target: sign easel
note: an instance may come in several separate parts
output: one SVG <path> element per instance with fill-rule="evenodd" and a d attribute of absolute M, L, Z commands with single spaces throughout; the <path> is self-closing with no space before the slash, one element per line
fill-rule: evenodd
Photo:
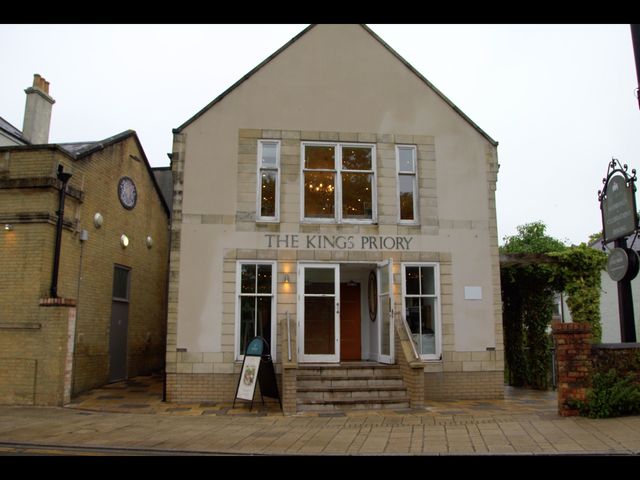
<path fill-rule="evenodd" d="M 269 346 L 265 339 L 261 337 L 255 337 L 247 346 L 233 404 L 234 408 L 236 399 L 250 401 L 250 412 L 253 405 L 253 399 L 255 392 L 256 383 L 259 383 L 261 396 L 263 405 L 265 404 L 264 397 L 277 398 L 282 409 L 281 399 L 278 390 L 274 367 L 269 350 Z"/>

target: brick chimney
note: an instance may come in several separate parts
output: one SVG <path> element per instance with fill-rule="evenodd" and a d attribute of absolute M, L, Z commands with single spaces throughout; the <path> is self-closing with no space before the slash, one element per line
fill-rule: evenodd
<path fill-rule="evenodd" d="M 23 137 L 32 144 L 46 144 L 49 140 L 50 125 L 52 106 L 55 102 L 53 98 L 49 96 L 49 82 L 38 74 L 34 74 L 33 86 L 26 89 L 25 92 L 27 95 L 23 126 Z"/>

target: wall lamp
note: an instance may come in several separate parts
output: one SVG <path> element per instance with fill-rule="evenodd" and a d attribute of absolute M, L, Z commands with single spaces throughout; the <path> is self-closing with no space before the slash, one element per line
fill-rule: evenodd
<path fill-rule="evenodd" d="M 288 284 L 289 282 L 289 276 L 286 272 L 284 275 L 284 283 Z"/>
<path fill-rule="evenodd" d="M 14 228 L 12 224 L 6 223 L 4 226 L 4 230 L 7 231 L 12 231 Z"/>

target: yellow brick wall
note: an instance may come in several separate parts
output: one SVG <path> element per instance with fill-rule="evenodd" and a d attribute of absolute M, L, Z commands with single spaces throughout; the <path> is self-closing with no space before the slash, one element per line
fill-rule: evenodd
<path fill-rule="evenodd" d="M 73 394 L 103 384 L 108 380 L 109 338 L 114 263 L 131 268 L 128 346 L 128 375 L 132 376 L 163 368 L 166 331 L 166 292 L 169 232 L 168 219 L 147 171 L 136 137 L 130 136 L 96 153 L 76 161 L 59 151 L 48 148 L 4 151 L 0 155 L 4 160 L 3 179 L 55 176 L 58 163 L 73 174 L 68 186 L 84 193 L 83 202 L 67 195 L 65 205 L 65 222 L 72 226 L 63 229 L 58 288 L 58 296 L 77 300 L 77 320 L 73 382 Z M 0 323 L 40 322 L 44 325 L 66 307 L 39 307 L 39 298 L 49 297 L 55 240 L 55 223 L 59 192 L 53 188 L 0 188 L 0 218 L 13 218 L 14 231 L 0 233 L 0 247 L 6 267 L 0 278 Z M 18 359 L 37 359 L 36 391 L 44 387 L 41 371 L 48 358 L 53 359 L 48 330 L 0 330 L 0 362 L 14 362 Z M 131 211 L 122 208 L 117 195 L 117 184 L 122 175 L 134 179 L 138 193 L 137 206 Z M 50 222 L 21 223 L 24 214 L 49 211 Z M 23 362 L 14 375 L 15 395 L 26 390 L 21 384 L 27 364 Z M 94 226 L 93 215 L 100 212 L 105 220 L 101 229 Z M 121 248 L 119 240 L 123 233 L 130 238 L 128 249 Z M 79 235 L 83 229 L 89 232 L 89 240 L 81 243 Z M 144 242 L 148 234 L 154 239 L 150 250 Z M 10 380 L 2 378 L 0 386 L 12 384 Z M 66 342 L 55 347 L 66 351 Z M 6 400 L 0 395 L 0 403 Z"/>

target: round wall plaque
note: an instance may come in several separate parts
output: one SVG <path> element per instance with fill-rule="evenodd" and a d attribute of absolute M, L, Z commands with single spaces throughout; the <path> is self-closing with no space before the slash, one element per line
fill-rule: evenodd
<path fill-rule="evenodd" d="M 121 203 L 125 209 L 131 210 L 135 207 L 137 200 L 137 190 L 135 184 L 131 178 L 127 177 L 122 177 L 118 184 L 118 196 Z"/>
<path fill-rule="evenodd" d="M 368 303 L 369 315 L 372 322 L 375 322 L 377 315 L 377 281 L 375 272 L 371 271 L 369 275 L 368 284 Z"/>

